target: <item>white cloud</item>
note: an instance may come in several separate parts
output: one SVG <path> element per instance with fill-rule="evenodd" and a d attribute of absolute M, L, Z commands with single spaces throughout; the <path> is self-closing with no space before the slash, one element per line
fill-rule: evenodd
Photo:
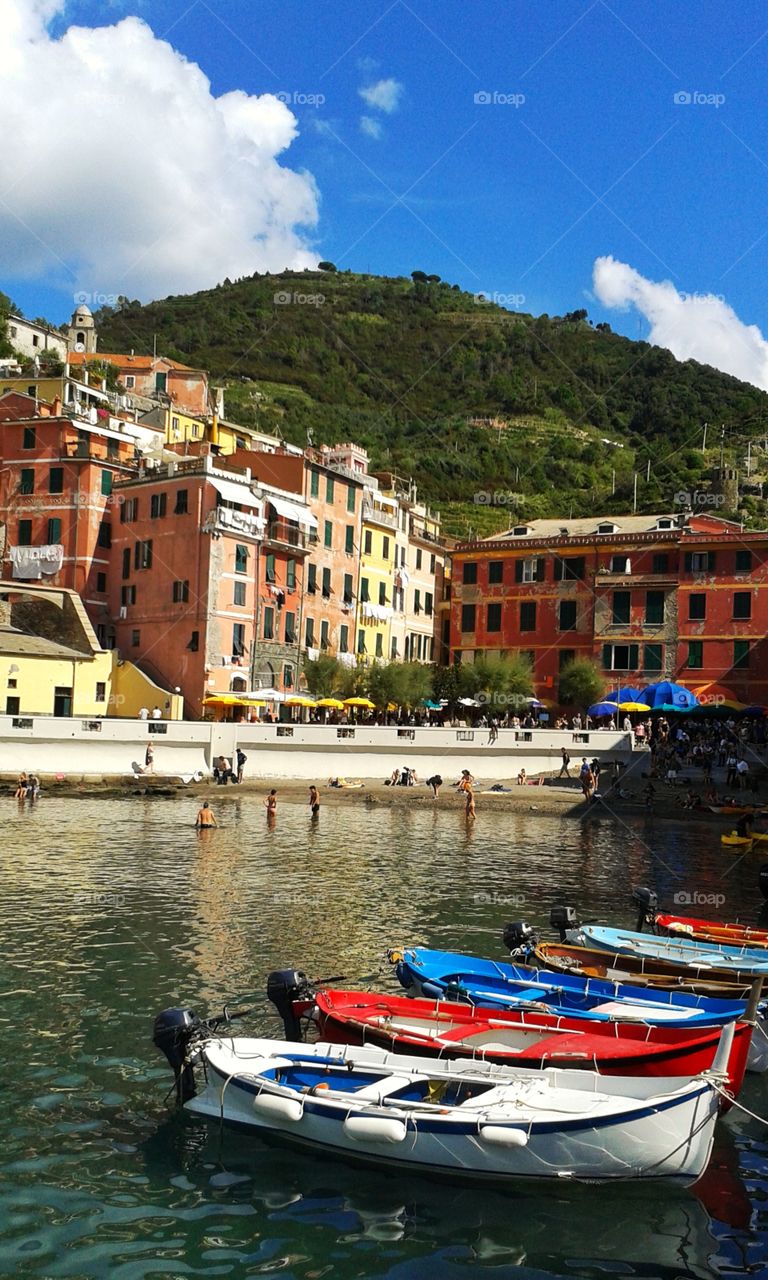
<path fill-rule="evenodd" d="M 733 375 L 762 389 L 768 390 L 768 343 L 757 326 L 744 324 L 722 296 L 711 294 L 689 294 L 681 292 L 669 281 L 655 282 L 644 277 L 632 267 L 606 255 L 594 261 L 593 285 L 596 296 L 605 307 L 625 309 L 633 305 L 650 323 L 649 343 L 667 348 L 680 360 L 692 359 Z"/>
<path fill-rule="evenodd" d="M 372 117 L 366 116 L 360 117 L 360 128 L 362 132 L 373 139 L 377 139 L 381 138 L 383 131 L 381 123 Z"/>
<path fill-rule="evenodd" d="M 133 16 L 101 28 L 70 27 L 60 40 L 50 38 L 45 24 L 63 13 L 66 0 L 0 0 L 0 28 L 3 32 L 3 75 L 0 79 L 0 118 L 3 122 L 2 165 L 4 179 L 0 193 L 0 259 L 6 276 L 47 278 L 83 290 L 146 297 L 204 287 L 224 278 L 270 269 L 312 266 L 318 261 L 302 230 L 316 225 L 319 199 L 312 176 L 282 166 L 277 159 L 297 135 L 296 118 L 274 95 L 251 96 L 238 90 L 215 98 L 203 72 Z"/>
<path fill-rule="evenodd" d="M 386 78 L 379 81 L 369 86 L 359 89 L 359 94 L 369 107 L 390 114 L 397 110 L 403 90 L 403 85 L 393 78 Z"/>

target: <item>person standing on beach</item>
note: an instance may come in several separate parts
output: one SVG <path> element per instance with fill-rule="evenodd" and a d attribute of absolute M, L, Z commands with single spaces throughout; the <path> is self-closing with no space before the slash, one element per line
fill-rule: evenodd
<path fill-rule="evenodd" d="M 195 825 L 201 830 L 215 827 L 218 825 L 213 812 L 210 808 L 209 803 L 206 799 L 198 812 Z"/>
<path fill-rule="evenodd" d="M 565 747 L 561 747 L 561 753 L 562 759 L 561 768 L 557 778 L 564 776 L 569 778 L 569 767 L 571 758 Z"/>
<path fill-rule="evenodd" d="M 309 804 L 312 818 L 315 819 L 319 816 L 320 806 L 320 799 L 318 789 L 313 783 L 309 789 Z"/>
<path fill-rule="evenodd" d="M 147 745 L 145 756 L 145 765 L 144 772 L 154 772 L 154 753 L 152 744 L 151 743 Z"/>
<path fill-rule="evenodd" d="M 243 780 L 244 765 L 247 759 L 245 754 L 239 746 L 236 751 L 237 777 L 237 783 L 241 784 Z"/>

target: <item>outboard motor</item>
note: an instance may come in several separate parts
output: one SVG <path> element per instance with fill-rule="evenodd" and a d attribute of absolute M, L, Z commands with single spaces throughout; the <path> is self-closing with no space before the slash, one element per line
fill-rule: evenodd
<path fill-rule="evenodd" d="M 567 931 L 577 929 L 580 923 L 576 908 L 571 905 L 556 905 L 550 911 L 550 927 L 558 931 L 560 943 L 566 943 Z"/>
<path fill-rule="evenodd" d="M 173 1071 L 176 1085 L 177 1099 L 181 1106 L 196 1095 L 196 1087 L 193 1068 L 188 1060 L 188 1049 L 194 1034 L 202 1026 L 193 1009 L 171 1008 L 164 1011 L 155 1018 L 153 1029 L 153 1043 L 166 1057 Z"/>
<path fill-rule="evenodd" d="M 632 887 L 632 899 L 639 909 L 636 931 L 641 932 L 645 923 L 654 925 L 658 904 L 658 897 L 656 892 L 644 887 Z"/>
<path fill-rule="evenodd" d="M 314 994 L 306 974 L 300 971 L 286 969 L 272 972 L 268 975 L 266 993 L 268 998 L 275 1006 L 283 1022 L 285 1038 L 290 1041 L 301 1042 L 303 1038 L 300 1016 L 304 1009 L 297 1009 L 296 1005 L 300 1002 L 309 1006 L 314 1002 Z"/>
<path fill-rule="evenodd" d="M 528 958 L 537 944 L 538 938 L 534 929 L 524 921 L 518 921 L 505 924 L 503 931 L 503 943 L 513 957 L 520 959 Z"/>

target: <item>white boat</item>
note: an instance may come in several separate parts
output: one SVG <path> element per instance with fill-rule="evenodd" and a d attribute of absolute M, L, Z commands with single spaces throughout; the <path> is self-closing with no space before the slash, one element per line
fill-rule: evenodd
<path fill-rule="evenodd" d="M 174 1066 L 186 1109 L 202 1116 L 370 1162 L 466 1177 L 502 1180 L 516 1177 L 598 1181 L 651 1178 L 694 1183 L 708 1164 L 733 1028 L 726 1028 L 712 1069 L 691 1080 L 602 1076 L 579 1070 L 511 1068 L 485 1062 L 441 1061 L 392 1053 L 379 1048 L 291 1042 L 247 1037 L 225 1038 L 199 1022 L 162 1043 L 171 1015 L 187 1011 L 167 1011 L 157 1022 L 155 1040 Z M 190 1068 L 204 1067 L 206 1086 L 201 1094 L 192 1096 Z"/>

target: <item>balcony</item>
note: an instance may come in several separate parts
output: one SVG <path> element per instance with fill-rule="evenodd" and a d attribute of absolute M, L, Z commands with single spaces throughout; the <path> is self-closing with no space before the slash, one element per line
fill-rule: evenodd
<path fill-rule="evenodd" d="M 397 518 L 395 514 L 380 506 L 364 501 L 362 505 L 362 519 L 371 523 L 375 523 L 390 529 L 397 530 Z"/>
<path fill-rule="evenodd" d="M 230 534 L 255 538 L 260 538 L 264 529 L 264 523 L 263 518 L 252 513 L 224 507 L 218 507 L 210 512 L 203 525 L 203 532 L 218 534 Z"/>
<path fill-rule="evenodd" d="M 281 519 L 268 522 L 264 536 L 265 542 L 277 544 L 281 546 L 288 546 L 296 550 L 308 550 L 308 535 L 300 528 Z"/>

